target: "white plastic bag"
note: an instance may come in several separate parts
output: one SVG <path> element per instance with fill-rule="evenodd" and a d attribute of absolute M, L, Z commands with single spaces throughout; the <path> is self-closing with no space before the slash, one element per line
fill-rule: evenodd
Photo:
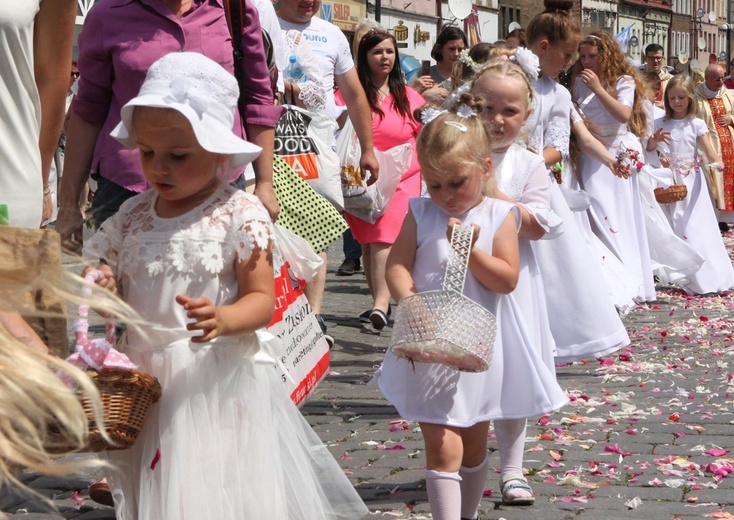
<path fill-rule="evenodd" d="M 339 212 L 344 210 L 344 203 L 341 189 L 340 160 L 332 148 L 333 137 L 338 125 L 335 120 L 293 105 L 285 105 L 286 111 L 277 123 L 275 131 L 274 151 L 300 175 L 314 190 L 332 203 Z"/>
<path fill-rule="evenodd" d="M 278 361 L 274 364 L 294 403 L 299 406 L 303 404 L 329 370 L 330 358 L 329 347 L 313 311 L 304 293 L 305 287 L 319 269 L 322 259 L 314 253 L 306 241 L 286 229 L 276 225 L 275 230 L 276 245 L 274 258 L 276 307 L 273 319 L 266 329 L 271 334 L 260 334 L 262 354 L 256 361 L 261 362 L 268 362 L 274 358 Z"/>
<path fill-rule="evenodd" d="M 369 187 L 362 178 L 360 169 L 361 149 L 350 119 L 346 123 L 337 138 L 337 153 L 341 161 L 341 183 L 344 202 L 344 211 L 370 223 L 374 223 L 386 210 L 404 173 L 410 166 L 413 152 L 410 144 L 403 144 L 384 151 L 374 150 L 379 166 L 379 175 L 377 181 Z"/>

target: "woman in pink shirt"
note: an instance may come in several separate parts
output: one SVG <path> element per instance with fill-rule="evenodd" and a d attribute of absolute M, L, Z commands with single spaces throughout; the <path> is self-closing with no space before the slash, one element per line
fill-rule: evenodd
<path fill-rule="evenodd" d="M 399 61 L 396 41 L 389 32 L 379 29 L 372 29 L 361 38 L 357 53 L 357 71 L 372 111 L 372 129 L 375 148 L 383 151 L 402 144 L 410 143 L 414 149 L 410 166 L 403 174 L 395 193 L 383 215 L 373 225 L 348 213 L 344 215 L 356 240 L 362 245 L 364 267 L 373 300 L 372 309 L 364 314 L 378 331 L 386 326 L 390 300 L 390 293 L 385 280 L 385 268 L 388 253 L 398 234 L 408 210 L 408 199 L 420 196 L 421 178 L 415 149 L 416 137 L 422 126 L 413 116 L 413 111 L 425 104 L 425 100 L 414 90 L 404 83 Z M 338 91 L 336 97 L 337 103 L 344 104 Z"/>
<path fill-rule="evenodd" d="M 100 0 L 89 12 L 79 39 L 79 92 L 74 102 L 68 130 L 64 171 L 60 193 L 60 208 L 56 228 L 62 236 L 62 245 L 77 253 L 81 249 L 83 220 L 77 201 L 90 172 L 99 182 L 92 208 L 92 217 L 96 227 L 116 212 L 124 200 L 149 188 L 144 178 L 137 151 L 126 150 L 108 134 L 120 121 L 120 108 L 138 93 L 150 65 L 165 54 L 184 51 L 202 53 L 234 74 L 233 48 L 221 0 Z M 246 80 L 243 88 L 245 129 L 236 118 L 235 131 L 263 148 L 263 152 L 253 164 L 257 181 L 255 192 L 274 219 L 279 210 L 272 186 L 272 158 L 274 127 L 282 112 L 281 107 L 273 106 L 273 97 L 257 10 L 247 1 L 241 45 Z M 243 172 L 233 172 L 233 181 Z"/>

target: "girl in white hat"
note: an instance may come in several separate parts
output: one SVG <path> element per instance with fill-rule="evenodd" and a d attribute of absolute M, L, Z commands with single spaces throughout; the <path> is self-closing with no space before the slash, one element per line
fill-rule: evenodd
<path fill-rule="evenodd" d="M 106 277 L 100 284 L 120 289 L 127 302 L 155 326 L 128 330 L 126 353 L 142 370 L 156 376 L 164 389 L 160 401 L 152 407 L 140 436 L 131 449 L 108 454 L 115 467 L 108 475 L 119 520 L 203 519 L 359 519 L 368 511 L 344 474 L 292 402 L 273 368 L 253 360 L 260 347 L 255 331 L 270 323 L 275 308 L 273 273 L 273 229 L 268 213 L 256 197 L 230 187 L 225 181 L 228 172 L 253 160 L 261 149 L 231 134 L 238 91 L 236 80 L 215 62 L 197 53 L 171 53 L 152 65 L 138 96 L 122 107 L 122 121 L 112 134 L 124 144 L 139 148 L 145 178 L 153 188 L 127 201 L 85 246 L 86 255 L 107 260 Z"/>

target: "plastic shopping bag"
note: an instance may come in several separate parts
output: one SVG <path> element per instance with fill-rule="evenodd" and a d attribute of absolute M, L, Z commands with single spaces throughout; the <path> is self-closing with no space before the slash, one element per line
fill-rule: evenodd
<path fill-rule="evenodd" d="M 361 157 L 361 151 L 358 139 L 352 125 L 351 120 L 348 119 L 337 139 L 337 153 L 341 162 L 341 184 L 344 201 L 344 211 L 370 223 L 374 223 L 386 210 L 404 173 L 410 166 L 413 152 L 410 144 L 403 144 L 384 151 L 374 150 L 379 164 L 379 175 L 377 181 L 368 187 L 362 178 L 359 164 Z"/>
<path fill-rule="evenodd" d="M 293 105 L 285 105 L 286 111 L 276 125 L 275 134 L 274 151 L 320 194 L 335 206 L 339 212 L 343 210 L 343 196 L 341 190 L 340 167 L 339 158 L 332 149 L 333 137 L 338 125 L 335 120 Z"/>
<path fill-rule="evenodd" d="M 295 404 L 300 406 L 313 391 L 329 370 L 330 360 L 329 347 L 313 311 L 304 293 L 304 289 L 320 268 L 322 261 L 320 257 L 314 253 L 307 242 L 284 228 L 275 225 L 276 245 L 274 259 L 276 263 L 275 276 L 275 289 L 276 305 L 273 319 L 266 330 L 276 336 L 280 344 L 271 355 L 276 356 L 279 361 L 275 367 Z"/>

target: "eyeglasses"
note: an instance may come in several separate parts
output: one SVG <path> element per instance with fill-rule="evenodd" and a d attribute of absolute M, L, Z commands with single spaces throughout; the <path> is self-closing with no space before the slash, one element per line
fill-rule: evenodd
<path fill-rule="evenodd" d="M 663 56 L 647 56 L 646 59 L 652 61 L 661 61 L 663 60 Z"/>
<path fill-rule="evenodd" d="M 72 77 L 76 77 L 75 78 L 80 76 L 80 72 L 78 71 L 72 71 L 71 74 Z"/>

